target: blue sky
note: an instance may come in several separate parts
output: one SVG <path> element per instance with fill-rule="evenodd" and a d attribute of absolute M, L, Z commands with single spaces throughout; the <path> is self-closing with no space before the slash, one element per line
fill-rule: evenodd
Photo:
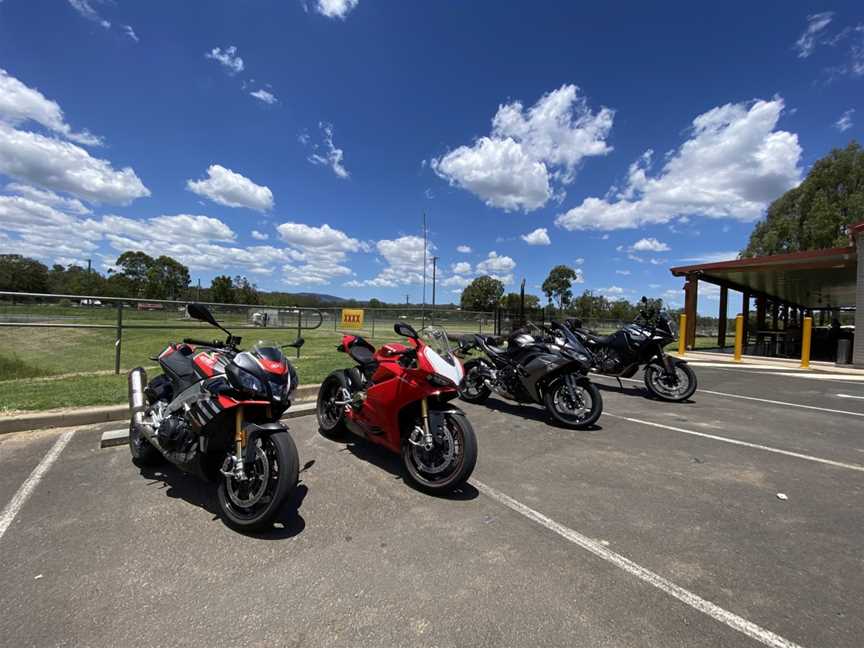
<path fill-rule="evenodd" d="M 535 294 L 552 265 L 563 263 L 581 269 L 581 288 L 634 299 L 646 293 L 679 302 L 683 293 L 668 267 L 737 254 L 769 201 L 798 182 L 817 158 L 861 135 L 864 110 L 864 12 L 858 3 L 723 4 L 694 11 L 691 3 L 580 6 L 576 3 L 410 2 L 375 0 L 172 1 L 90 0 L 0 0 L 0 242 L 0 249 L 64 263 L 89 259 L 105 270 L 125 248 L 169 254 L 185 262 L 205 285 L 215 274 L 244 274 L 264 289 L 320 291 L 343 296 L 419 301 L 422 266 L 421 217 L 427 212 L 443 297 L 458 300 L 458 290 L 478 273 L 499 276 L 515 291 L 522 277 Z"/>

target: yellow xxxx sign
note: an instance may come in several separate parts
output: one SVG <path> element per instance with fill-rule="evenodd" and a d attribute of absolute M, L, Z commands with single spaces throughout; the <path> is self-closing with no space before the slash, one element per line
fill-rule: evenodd
<path fill-rule="evenodd" d="M 363 327 L 364 315 L 364 309 L 342 309 L 341 314 L 341 326 L 344 328 L 351 328 L 360 329 Z"/>

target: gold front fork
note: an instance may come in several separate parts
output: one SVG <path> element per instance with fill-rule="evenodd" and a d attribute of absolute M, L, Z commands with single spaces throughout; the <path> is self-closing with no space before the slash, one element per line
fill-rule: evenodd
<path fill-rule="evenodd" d="M 427 450 L 431 450 L 433 446 L 433 439 L 429 428 L 428 407 L 427 399 L 425 396 L 421 401 L 421 415 L 423 423 L 424 435 L 424 444 Z"/>
<path fill-rule="evenodd" d="M 237 407 L 235 415 L 235 436 L 236 458 L 242 467 L 243 448 L 245 444 L 245 434 L 243 428 L 243 421 L 244 407 L 241 405 Z"/>

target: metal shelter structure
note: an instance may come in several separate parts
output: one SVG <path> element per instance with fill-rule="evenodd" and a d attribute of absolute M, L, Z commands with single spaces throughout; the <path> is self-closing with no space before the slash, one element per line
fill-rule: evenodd
<path fill-rule="evenodd" d="M 742 293 L 742 311 L 745 328 L 749 326 L 750 301 L 756 299 L 756 332 L 786 330 L 790 325 L 815 312 L 823 316 L 839 309 L 855 309 L 856 332 L 852 363 L 864 365 L 864 221 L 849 227 L 850 245 L 845 247 L 807 251 L 671 268 L 673 276 L 685 278 L 686 346 L 692 349 L 695 343 L 698 290 L 699 281 L 720 286 L 718 346 L 726 347 L 728 292 L 731 288 Z M 769 315 L 771 329 L 766 329 Z"/>

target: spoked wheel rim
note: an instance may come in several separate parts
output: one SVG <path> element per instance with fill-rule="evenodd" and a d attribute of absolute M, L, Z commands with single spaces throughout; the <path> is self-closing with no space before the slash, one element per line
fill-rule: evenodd
<path fill-rule="evenodd" d="M 556 411 L 561 415 L 576 422 L 584 421 L 591 414 L 593 403 L 593 398 L 589 391 L 579 384 L 572 387 L 572 394 L 566 383 L 562 382 L 555 389 L 552 400 Z"/>
<path fill-rule="evenodd" d="M 474 367 L 466 374 L 464 381 L 463 394 L 470 398 L 476 398 L 482 393 L 483 381 L 482 377 L 478 368 Z"/>
<path fill-rule="evenodd" d="M 337 400 L 347 400 L 350 396 L 345 388 L 341 386 L 338 382 L 332 381 L 328 386 L 327 391 L 321 400 L 320 417 L 322 426 L 327 429 L 331 429 L 338 425 L 342 417 L 344 406 L 335 404 Z"/>
<path fill-rule="evenodd" d="M 414 477 L 420 481 L 433 486 L 438 483 L 445 481 L 455 472 L 459 470 L 464 460 L 464 432 L 459 424 L 452 418 L 446 416 L 444 429 L 433 435 L 434 442 L 432 449 L 428 450 L 422 446 L 414 445 L 411 441 L 422 443 L 423 439 L 423 430 L 418 425 L 410 436 L 408 457 Z"/>
<path fill-rule="evenodd" d="M 674 376 L 670 376 L 661 368 L 656 366 L 648 367 L 648 379 L 652 387 L 656 392 L 665 397 L 671 399 L 678 399 L 687 393 L 690 386 L 690 379 L 687 373 L 679 366 L 675 366 L 675 370 Z"/>
<path fill-rule="evenodd" d="M 270 506 L 279 483 L 280 473 L 280 467 L 275 446 L 272 440 L 268 436 L 258 440 L 255 462 L 245 468 L 247 480 L 239 480 L 232 476 L 224 476 L 227 498 L 226 504 L 237 517 L 250 519 L 255 517 L 264 509 Z"/>

